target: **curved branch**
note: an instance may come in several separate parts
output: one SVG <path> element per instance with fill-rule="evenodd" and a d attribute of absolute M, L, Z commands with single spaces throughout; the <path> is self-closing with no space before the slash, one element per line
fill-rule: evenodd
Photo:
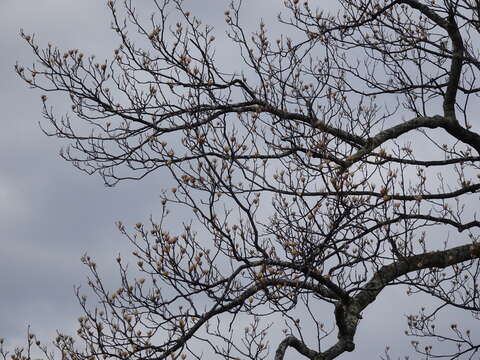
<path fill-rule="evenodd" d="M 290 335 L 283 340 L 279 345 L 276 351 L 274 359 L 277 360 L 283 360 L 286 351 L 288 347 L 292 347 L 296 349 L 299 353 L 305 356 L 310 359 L 322 359 L 319 353 L 309 348 L 300 340 L 294 336 Z"/>
<path fill-rule="evenodd" d="M 378 295 L 389 283 L 397 278 L 407 274 L 412 271 L 416 271 L 428 268 L 443 268 L 466 261 L 480 258 L 480 244 L 468 244 L 442 251 L 435 251 L 403 258 L 404 259 L 382 267 L 375 274 L 372 278 L 362 289 L 358 294 L 352 297 L 358 306 L 357 311 L 362 311 L 375 300 Z"/>

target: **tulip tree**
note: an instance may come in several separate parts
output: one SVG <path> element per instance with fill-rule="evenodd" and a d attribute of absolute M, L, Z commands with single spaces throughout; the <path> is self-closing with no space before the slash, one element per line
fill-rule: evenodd
<path fill-rule="evenodd" d="M 117 257 L 121 286 L 117 289 L 106 288 L 92 256 L 81 258 L 91 272 L 88 284 L 98 299 L 96 306 L 77 293 L 83 311 L 76 336 L 60 334 L 55 342 L 64 359 L 190 359 L 203 357 L 225 359 L 287 359 L 289 354 L 308 359 L 335 359 L 355 350 L 356 338 L 368 321 L 363 315 L 388 288 L 397 287 L 399 296 L 432 299 L 432 304 L 407 317 L 405 335 L 411 337 L 412 349 L 424 357 L 465 358 L 478 356 L 479 336 L 458 324 L 434 326 L 451 309 L 467 312 L 478 319 L 480 307 L 479 282 L 480 233 L 476 213 L 480 183 L 480 127 L 478 123 L 480 84 L 480 4 L 478 0 L 337 0 L 324 9 L 326 2 L 289 0 L 278 4 L 278 22 L 249 28 L 242 24 L 242 2 L 235 2 L 219 13 L 227 28 L 225 38 L 237 51 L 234 62 L 225 65 L 216 60 L 221 34 L 205 24 L 180 0 L 153 0 L 154 15 L 145 22 L 130 1 L 107 3 L 120 44 L 104 62 L 77 49 L 63 51 L 52 45 L 41 48 L 32 34 L 21 33 L 36 58 L 33 67 L 16 66 L 17 74 L 32 88 L 41 89 L 45 132 L 69 143 L 61 156 L 88 174 L 99 174 L 108 186 L 157 174 L 176 185 L 160 194 L 161 217 L 131 228 L 119 223 L 119 231 L 133 244 L 133 257 Z M 67 95 L 72 105 L 69 114 L 57 115 L 48 99 L 51 92 Z M 14 351 L 14 358 L 20 359 L 36 346 L 52 357 L 32 333 L 25 348 Z M 192 219 L 179 224 L 175 218 L 178 210 Z"/>

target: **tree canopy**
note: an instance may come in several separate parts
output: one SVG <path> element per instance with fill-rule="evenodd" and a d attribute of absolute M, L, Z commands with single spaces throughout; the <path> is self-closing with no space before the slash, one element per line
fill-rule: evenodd
<path fill-rule="evenodd" d="M 142 20 L 131 1 L 109 1 L 113 28 L 120 41 L 110 60 L 102 61 L 77 49 L 62 51 L 54 46 L 38 47 L 33 35 L 21 33 L 37 60 L 32 67 L 15 66 L 18 74 L 31 87 L 42 90 L 44 132 L 69 142 L 61 156 L 88 174 L 98 173 L 109 186 L 157 172 L 176 182 L 176 186 L 161 194 L 162 217 L 129 230 L 120 222 L 117 227 L 132 244 L 139 277 L 128 276 L 126 259 L 118 257 L 121 285 L 118 289 L 106 289 L 92 257 L 81 258 L 92 273 L 88 284 L 99 299 L 93 309 L 79 291 L 77 295 L 84 310 L 76 337 L 60 334 L 55 342 L 65 359 L 177 359 L 209 357 L 224 359 L 283 359 L 290 348 L 306 359 L 333 359 L 355 350 L 355 335 L 361 330 L 362 314 L 387 287 L 401 286 L 406 296 L 422 293 L 434 298 L 434 308 L 409 316 L 406 334 L 413 337 L 412 347 L 426 358 L 471 358 L 478 355 L 480 340 L 456 323 L 448 330 L 435 328 L 435 323 L 448 309 L 457 308 L 478 319 L 480 307 L 479 283 L 480 223 L 476 218 L 480 180 L 480 139 L 478 119 L 480 86 L 480 2 L 476 0 L 337 0 L 330 10 L 322 1 L 285 0 L 276 24 L 260 23 L 255 30 L 243 27 L 241 1 L 234 1 L 224 13 L 228 40 L 236 46 L 241 64 L 236 72 L 216 61 L 218 34 L 187 9 L 189 2 L 178 0 L 154 0 L 151 21 Z M 63 93 L 71 100 L 71 112 L 59 117 L 49 104 L 48 92 Z M 170 220 L 179 207 L 190 212 L 192 221 L 175 228 Z M 330 303 L 332 328 L 318 305 Z M 20 360 L 27 350 L 17 350 L 13 355 Z M 452 345 L 436 348 L 436 339 Z M 26 349 L 36 345 L 33 334 Z"/>

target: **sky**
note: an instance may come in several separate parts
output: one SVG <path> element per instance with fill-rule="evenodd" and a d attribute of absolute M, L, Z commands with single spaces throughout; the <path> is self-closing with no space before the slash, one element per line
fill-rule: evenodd
<path fill-rule="evenodd" d="M 81 312 L 74 295 L 74 286 L 84 284 L 87 273 L 79 258 L 87 252 L 97 260 L 100 271 L 107 280 L 116 278 L 115 256 L 119 253 L 129 253 L 128 241 L 120 235 L 114 223 L 119 220 L 132 226 L 137 222 L 145 222 L 159 211 L 159 195 L 162 188 L 170 186 L 165 177 L 155 173 L 139 182 L 124 182 L 113 188 L 106 188 L 99 176 L 86 176 L 58 156 L 62 141 L 44 136 L 39 126 L 42 121 L 40 92 L 29 90 L 12 70 L 17 60 L 24 65 L 32 64 L 33 54 L 18 34 L 22 27 L 26 33 L 34 33 L 40 46 L 45 46 L 49 41 L 63 49 L 78 48 L 102 58 L 109 55 L 118 44 L 110 29 L 110 17 L 103 0 L 0 0 L 0 104 L 2 109 L 0 139 L 0 335 L 12 347 L 22 344 L 28 327 L 45 341 L 52 339 L 57 329 L 73 334 Z M 387 291 L 379 297 L 377 303 L 366 311 L 357 336 L 357 350 L 353 355 L 347 354 L 343 359 L 366 358 L 377 358 L 389 344 L 397 355 L 406 355 L 411 352 L 408 338 L 402 336 L 405 326 L 405 313 L 415 311 L 418 306 L 404 297 L 400 298 L 394 293 Z M 245 1 L 245 21 L 251 30 L 260 17 L 272 22 L 278 12 L 280 0 Z M 213 25 L 222 23 L 227 2 L 216 0 L 190 1 L 193 13 Z M 232 64 L 239 60 L 229 58 L 230 54 L 219 52 L 219 61 L 228 61 Z M 143 5 L 148 9 L 149 1 L 138 1 Z M 62 107 L 61 97 L 56 102 Z"/>

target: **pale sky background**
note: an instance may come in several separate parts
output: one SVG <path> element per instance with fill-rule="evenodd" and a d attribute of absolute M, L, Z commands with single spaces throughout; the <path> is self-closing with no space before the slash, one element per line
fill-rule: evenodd
<path fill-rule="evenodd" d="M 159 210 L 159 195 L 161 187 L 168 187 L 164 175 L 156 173 L 139 182 L 124 182 L 113 188 L 106 188 L 99 177 L 85 175 L 59 157 L 60 140 L 44 136 L 37 123 L 42 121 L 40 92 L 29 90 L 12 70 L 16 61 L 28 66 L 34 60 L 30 50 L 18 34 L 21 27 L 28 33 L 34 33 L 41 48 L 49 41 L 63 49 L 80 48 L 87 54 L 95 53 L 99 58 L 110 55 L 118 43 L 110 29 L 110 17 L 103 0 L 0 0 L 0 102 L 1 107 L 0 160 L 0 335 L 11 347 L 22 344 L 28 325 L 44 342 L 52 339 L 57 329 L 75 334 L 80 308 L 74 297 L 73 286 L 85 283 L 86 272 L 79 259 L 86 252 L 96 258 L 101 272 L 108 279 L 116 279 L 116 268 L 113 260 L 118 252 L 128 253 L 128 243 L 118 232 L 114 224 L 118 219 L 131 226 L 139 221 L 145 222 Z M 409 338 L 402 335 L 406 327 L 404 313 L 416 311 L 418 304 L 413 299 L 386 291 L 365 313 L 356 337 L 357 349 L 354 353 L 345 355 L 342 359 L 373 359 L 382 354 L 385 345 L 390 345 L 395 356 L 412 354 Z M 254 31 L 253 24 L 262 16 L 267 23 L 274 18 L 283 2 L 275 0 L 255 1 L 245 0 L 243 21 Z M 193 13 L 211 24 L 222 24 L 227 3 L 220 0 L 189 0 Z M 234 64 L 239 60 L 218 49 L 219 60 Z M 149 0 L 138 0 L 138 6 L 149 8 Z M 216 36 L 220 42 L 223 32 L 219 30 Z M 280 339 L 271 339 L 271 345 L 277 344 Z M 333 318 L 331 313 L 326 315 L 327 320 Z"/>

